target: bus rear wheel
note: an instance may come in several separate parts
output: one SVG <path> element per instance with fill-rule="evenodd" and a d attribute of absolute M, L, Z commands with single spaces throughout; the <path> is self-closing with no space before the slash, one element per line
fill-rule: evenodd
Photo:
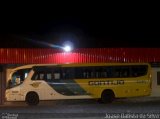
<path fill-rule="evenodd" d="M 114 101 L 115 97 L 115 95 L 113 91 L 111 90 L 104 90 L 101 95 L 101 102 L 104 103 L 112 103 Z"/>
<path fill-rule="evenodd" d="M 29 92 L 28 94 L 27 92 L 26 99 L 25 100 L 28 105 L 37 105 L 39 102 L 39 97 L 37 93 L 35 92 Z"/>

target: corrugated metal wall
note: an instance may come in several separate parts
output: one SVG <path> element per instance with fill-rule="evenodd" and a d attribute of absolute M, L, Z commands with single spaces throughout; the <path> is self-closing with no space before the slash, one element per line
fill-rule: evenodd
<path fill-rule="evenodd" d="M 35 48 L 29 49 L 21 48 L 0 48 L 0 64 L 19 64 L 38 63 L 73 63 L 92 62 L 160 62 L 160 48 L 96 48 L 76 49 L 70 53 L 66 53 L 62 51 L 53 49 L 47 49 L 43 48 L 39 49 Z"/>

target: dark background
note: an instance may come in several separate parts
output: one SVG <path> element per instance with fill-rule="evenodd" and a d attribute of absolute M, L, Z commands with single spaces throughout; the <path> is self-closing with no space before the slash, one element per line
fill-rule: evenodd
<path fill-rule="evenodd" d="M 1 8 L 0 33 L 0 47 L 3 48 L 11 47 L 26 48 L 46 48 L 50 47 L 43 42 L 48 43 L 56 45 L 62 45 L 64 42 L 69 41 L 73 43 L 75 48 L 96 48 L 119 47 L 158 47 L 160 46 L 158 42 L 160 38 L 159 33 L 160 29 L 159 16 L 159 8 L 154 5 L 142 3 L 136 3 L 134 4 L 125 2 L 120 4 L 99 3 L 95 2 L 93 6 L 92 3 L 82 3 L 60 4 L 52 3 L 44 5 L 38 3 L 31 6 L 23 3 L 23 5 L 19 2 L 17 6 L 7 4 L 7 7 Z"/>

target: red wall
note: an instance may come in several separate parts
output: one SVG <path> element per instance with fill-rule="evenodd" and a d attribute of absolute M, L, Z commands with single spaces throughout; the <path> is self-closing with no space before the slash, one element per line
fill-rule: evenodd
<path fill-rule="evenodd" d="M 40 63 L 70 63 L 99 62 L 160 62 L 160 48 L 90 48 L 80 49 L 76 49 L 70 53 L 65 53 L 64 51 L 60 50 L 53 49 L 39 48 L 26 49 L 24 48 L 0 48 L 0 64 L 14 64 L 19 63 L 17 64 Z"/>

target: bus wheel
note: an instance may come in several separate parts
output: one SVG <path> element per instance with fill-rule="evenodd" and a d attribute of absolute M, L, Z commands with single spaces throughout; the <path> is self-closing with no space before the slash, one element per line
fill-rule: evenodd
<path fill-rule="evenodd" d="M 29 92 L 28 94 L 27 92 L 26 99 L 25 100 L 28 105 L 37 105 L 39 102 L 39 97 L 37 93 L 35 92 Z"/>
<path fill-rule="evenodd" d="M 111 90 L 104 90 L 101 95 L 101 102 L 104 103 L 110 103 L 114 101 L 115 97 L 114 92 Z"/>

